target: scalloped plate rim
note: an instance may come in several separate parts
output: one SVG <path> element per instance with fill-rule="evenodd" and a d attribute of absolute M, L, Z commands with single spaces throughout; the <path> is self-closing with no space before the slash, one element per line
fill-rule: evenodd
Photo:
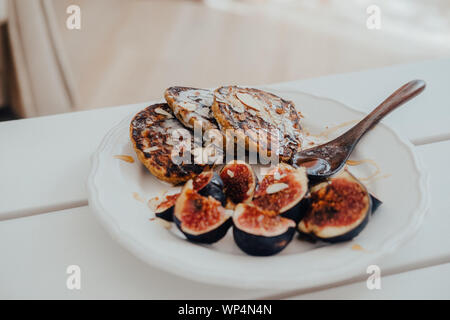
<path fill-rule="evenodd" d="M 89 205 L 101 223 L 112 237 L 122 246 L 131 252 L 140 259 L 150 265 L 185 278 L 205 283 L 233 287 L 252 289 L 301 289 L 319 286 L 351 278 L 348 274 L 359 274 L 362 266 L 393 252 L 412 237 L 419 228 L 429 207 L 428 172 L 424 169 L 421 161 L 413 149 L 414 147 L 410 141 L 388 126 L 382 123 L 378 124 L 391 132 L 396 139 L 407 148 L 419 177 L 419 185 L 421 197 L 419 206 L 409 224 L 396 238 L 387 240 L 381 245 L 382 249 L 375 253 L 360 255 L 354 266 L 347 266 L 328 272 L 325 277 L 322 273 L 317 272 L 309 275 L 308 279 L 303 278 L 293 279 L 286 282 L 276 284 L 266 278 L 254 279 L 250 281 L 231 275 L 218 274 L 197 269 L 186 271 L 186 264 L 180 267 L 166 255 L 150 255 L 145 247 L 121 229 L 120 225 L 109 215 L 102 205 L 98 195 L 99 191 L 95 179 L 100 163 L 99 156 L 107 144 L 112 134 L 126 122 L 131 120 L 132 114 L 123 119 L 106 134 L 92 158 L 92 168 L 87 181 Z M 258 88 L 269 90 L 277 93 L 284 92 L 290 92 L 336 103 L 354 113 L 364 117 L 364 112 L 356 110 L 333 99 L 313 95 L 299 91 L 292 90 L 274 89 L 266 86 Z M 157 102 L 151 102 L 146 105 L 149 105 Z"/>

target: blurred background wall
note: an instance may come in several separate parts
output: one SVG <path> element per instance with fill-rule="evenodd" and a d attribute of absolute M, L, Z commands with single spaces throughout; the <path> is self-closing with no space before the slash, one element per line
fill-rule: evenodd
<path fill-rule="evenodd" d="M 293 80 L 435 58 L 450 56 L 450 1 L 444 0 L 372 0 L 196 0 L 9 0 L 3 25 L 5 29 L 2 50 L 3 63 L 1 67 L 3 95 L 2 105 L 7 104 L 14 114 L 25 117 L 35 116 L 161 99 L 163 90 L 172 85 L 211 87 L 227 84 L 254 85 Z M 73 4 L 80 9 L 80 29 L 68 28 L 67 23 L 74 13 L 66 11 Z M 367 22 L 373 14 L 373 5 L 380 9 L 380 29 L 368 29 Z"/>

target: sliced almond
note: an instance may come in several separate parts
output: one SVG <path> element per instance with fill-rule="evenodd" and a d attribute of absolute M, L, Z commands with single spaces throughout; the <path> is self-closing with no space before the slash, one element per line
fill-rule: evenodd
<path fill-rule="evenodd" d="M 275 180 L 279 180 L 287 176 L 285 175 L 287 174 L 281 174 L 277 169 L 274 173 L 274 178 Z"/>
<path fill-rule="evenodd" d="M 173 118 L 173 116 L 169 113 L 161 108 L 156 108 L 155 111 L 156 113 L 166 116 L 168 118 Z"/>
<path fill-rule="evenodd" d="M 284 183 L 277 183 L 272 185 L 270 185 L 266 190 L 266 192 L 267 194 L 271 194 L 276 193 L 289 187 L 288 186 L 288 185 Z"/>
<path fill-rule="evenodd" d="M 204 107 L 202 108 L 198 110 L 197 109 L 197 113 L 203 116 L 204 117 L 209 117 L 210 112 L 210 108 L 206 107 Z"/>
<path fill-rule="evenodd" d="M 266 122 L 270 124 L 272 124 L 274 122 L 268 113 L 264 112 L 261 112 L 260 115 L 261 119 Z"/>
<path fill-rule="evenodd" d="M 239 101 L 235 101 L 235 103 L 232 103 L 231 106 L 234 111 L 238 113 L 243 113 L 245 110 L 243 106 Z"/>
<path fill-rule="evenodd" d="M 197 109 L 197 105 L 193 103 L 187 102 L 183 102 L 182 105 L 183 108 L 189 111 L 195 111 Z"/>
<path fill-rule="evenodd" d="M 234 176 L 234 172 L 230 171 L 232 170 L 227 170 L 228 177 L 229 175 L 232 179 Z"/>
<path fill-rule="evenodd" d="M 160 149 L 159 148 L 158 146 L 154 146 L 152 147 L 151 147 L 143 149 L 144 153 L 149 153 L 153 152 Z"/>
<path fill-rule="evenodd" d="M 257 115 L 256 114 L 256 112 L 252 109 L 248 109 L 248 112 L 253 116 Z"/>
<path fill-rule="evenodd" d="M 280 178 L 280 174 L 278 170 L 274 172 L 274 178 L 275 180 L 279 180 Z"/>
<path fill-rule="evenodd" d="M 257 111 L 260 111 L 261 109 L 261 105 L 259 101 L 252 95 L 246 93 L 238 92 L 237 91 L 236 96 L 242 103 L 243 103 L 247 106 Z"/>

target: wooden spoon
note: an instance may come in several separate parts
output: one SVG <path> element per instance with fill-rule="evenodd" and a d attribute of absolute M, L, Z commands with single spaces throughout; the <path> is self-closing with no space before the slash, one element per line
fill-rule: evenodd
<path fill-rule="evenodd" d="M 309 149 L 303 150 L 293 155 L 291 162 L 294 166 L 305 166 L 309 179 L 317 179 L 326 178 L 337 172 L 343 167 L 356 145 L 364 134 L 372 128 L 384 117 L 389 113 L 404 103 L 416 96 L 424 90 L 427 84 L 422 80 L 414 80 L 409 82 L 401 87 L 385 100 L 374 110 L 357 124 L 342 135 L 329 142 Z"/>

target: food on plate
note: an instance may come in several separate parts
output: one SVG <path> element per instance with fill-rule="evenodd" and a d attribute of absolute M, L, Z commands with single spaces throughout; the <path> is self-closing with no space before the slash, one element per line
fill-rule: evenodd
<path fill-rule="evenodd" d="M 218 201 L 224 206 L 226 202 L 226 197 L 223 191 L 224 184 L 221 178 L 218 173 L 211 170 L 202 173 L 193 179 L 193 189 L 203 196 L 206 197 L 210 196 L 214 198 Z"/>
<path fill-rule="evenodd" d="M 239 204 L 236 208 L 233 217 L 233 236 L 236 243 L 241 250 L 250 255 L 259 256 L 267 256 L 275 254 L 283 250 L 291 241 L 295 232 L 295 228 L 296 224 L 293 220 L 272 214 L 252 204 Z"/>
<path fill-rule="evenodd" d="M 226 200 L 225 196 L 223 192 L 223 183 L 220 177 L 215 171 L 209 170 L 201 173 L 193 179 L 193 189 L 201 195 L 206 197 L 211 196 L 222 203 L 223 206 Z M 156 217 L 171 222 L 173 221 L 173 210 L 177 199 L 180 193 L 173 194 L 167 194 L 159 201 L 155 205 L 151 205 L 155 212 Z M 151 199 L 152 204 L 155 198 Z"/>
<path fill-rule="evenodd" d="M 310 204 L 298 226 L 299 232 L 312 238 L 331 243 L 351 240 L 359 234 L 367 224 L 372 210 L 372 201 L 370 196 L 364 185 L 346 170 L 333 177 L 312 187 L 311 190 Z"/>
<path fill-rule="evenodd" d="M 149 171 L 159 179 L 176 185 L 187 181 L 211 166 L 207 164 L 201 164 L 195 163 L 193 153 L 189 150 L 194 150 L 198 147 L 194 143 L 192 134 L 180 124 L 180 122 L 174 117 L 171 109 L 167 104 L 163 103 L 149 106 L 135 115 L 130 124 L 130 137 L 135 151 L 139 160 L 146 166 Z M 183 141 L 189 145 L 185 146 L 179 141 L 174 141 L 174 137 L 182 137 L 184 136 L 190 136 L 190 141 Z M 187 160 L 173 161 L 173 153 L 178 155 L 179 151 L 184 154 L 179 157 L 187 156 Z M 183 148 L 189 149 L 185 153 Z"/>
<path fill-rule="evenodd" d="M 177 199 L 179 195 L 179 193 L 175 193 L 177 194 L 165 195 L 163 198 L 156 206 L 156 208 L 154 209 L 156 217 L 162 219 L 166 221 L 171 222 L 173 221 L 173 209 L 175 205 Z"/>
<path fill-rule="evenodd" d="M 288 161 L 296 151 L 298 151 L 302 143 L 302 132 L 300 124 L 300 117 L 292 101 L 285 100 L 275 95 L 261 90 L 249 88 L 242 88 L 235 86 L 218 87 L 214 92 L 214 101 L 212 108 L 214 116 L 222 130 L 232 129 L 232 134 L 237 142 L 244 142 L 247 149 L 253 151 L 257 151 L 261 155 L 269 157 L 273 155 L 273 153 L 284 161 Z"/>
<path fill-rule="evenodd" d="M 221 202 L 216 200 L 212 196 L 204 197 L 194 190 L 193 185 L 193 181 L 189 180 L 183 188 L 181 193 L 177 199 L 175 204 L 173 217 L 176 225 L 189 241 L 210 244 L 218 241 L 224 237 L 232 224 L 231 216 L 227 213 L 226 209 L 221 206 Z"/>
<path fill-rule="evenodd" d="M 305 168 L 302 167 L 296 168 L 284 163 L 280 163 L 266 174 L 260 183 L 253 197 L 253 204 L 264 210 L 271 211 L 293 220 L 298 223 L 301 219 L 305 203 L 303 200 L 308 191 L 308 181 Z"/>
<path fill-rule="evenodd" d="M 262 90 L 230 86 L 217 88 L 214 92 L 203 89 L 184 87 L 170 87 L 165 92 L 166 103 L 154 104 L 136 114 L 130 124 L 130 136 L 138 158 L 156 178 L 176 185 L 185 183 L 180 193 L 165 194 L 155 205 L 151 198 L 149 204 L 154 210 L 156 217 L 169 222 L 173 222 L 189 241 L 208 244 L 214 243 L 223 238 L 232 226 L 234 241 L 241 250 L 250 255 L 267 256 L 280 252 L 289 244 L 297 229 L 303 239 L 320 240 L 331 243 L 351 240 L 359 234 L 367 224 L 371 214 L 381 205 L 381 201 L 369 193 L 363 184 L 346 169 L 328 179 L 309 182 L 305 167 L 294 167 L 286 163 L 302 146 L 302 130 L 300 126 L 300 116 L 291 102 Z M 218 138 L 228 137 L 227 129 L 232 129 L 232 139 L 227 141 L 226 148 L 245 147 L 251 151 L 258 151 L 260 157 L 276 155 L 274 159 L 283 161 L 272 167 L 259 183 L 251 165 L 241 160 L 231 160 L 218 173 L 212 168 L 223 156 L 224 141 Z M 191 129 L 201 125 L 203 142 L 193 135 Z"/>
<path fill-rule="evenodd" d="M 224 191 L 227 201 L 226 208 L 233 209 L 238 203 L 247 203 L 251 201 L 257 184 L 257 179 L 251 166 L 243 161 L 239 160 L 233 160 L 225 165 L 220 172 L 220 176 L 223 182 L 224 187 Z"/>
<path fill-rule="evenodd" d="M 205 131 L 209 129 L 217 129 L 217 125 L 211 109 L 213 102 L 213 92 L 209 90 L 197 88 L 173 86 L 165 90 L 164 96 L 167 102 L 173 111 L 174 115 L 187 127 L 193 129 L 195 125 L 201 126 L 202 130 Z"/>
<path fill-rule="evenodd" d="M 374 195 L 370 194 L 372 205 L 372 214 L 381 206 L 382 202 L 382 201 L 375 197 Z"/>

